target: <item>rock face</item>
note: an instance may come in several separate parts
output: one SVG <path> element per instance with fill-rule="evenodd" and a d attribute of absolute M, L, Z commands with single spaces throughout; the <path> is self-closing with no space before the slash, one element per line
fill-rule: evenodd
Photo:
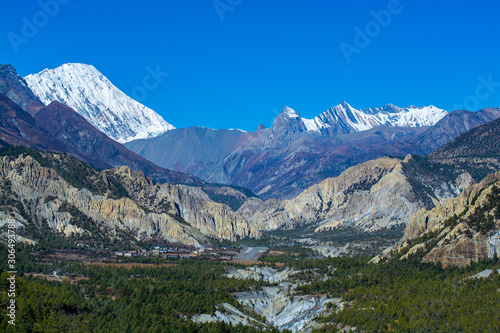
<path fill-rule="evenodd" d="M 500 117 L 500 108 L 487 108 L 474 112 L 463 110 L 457 110 L 449 113 L 432 127 L 424 133 L 421 134 L 412 139 L 413 144 L 420 148 L 420 153 L 426 155 L 449 142 L 461 134 L 475 127 L 492 121 Z"/>
<path fill-rule="evenodd" d="M 22 108 L 26 112 L 33 115 L 41 108 L 45 106 L 35 95 L 28 86 L 26 81 L 18 75 L 14 67 L 10 65 L 4 65 L 0 64 L 0 92 L 6 95 L 11 100 Z"/>
<path fill-rule="evenodd" d="M 412 162 L 412 157 L 408 156 L 405 160 L 390 158 L 382 158 L 366 162 L 350 168 L 335 178 L 329 178 L 318 184 L 310 187 L 293 199 L 280 202 L 272 200 L 263 202 L 256 199 L 247 201 L 238 211 L 241 215 L 246 217 L 251 224 L 262 230 L 269 230 L 307 225 L 315 228 L 315 232 L 321 232 L 349 226 L 359 230 L 371 232 L 382 229 L 388 229 L 407 224 L 411 216 L 419 209 L 425 206 L 427 202 L 437 202 L 441 199 L 440 194 L 450 195 L 450 190 L 442 191 L 451 187 L 459 192 L 464 178 L 468 178 L 464 175 L 454 180 L 449 184 L 442 180 L 432 197 L 429 193 L 418 193 L 415 187 L 415 183 L 411 183 L 402 168 L 407 164 Z"/>
<path fill-rule="evenodd" d="M 421 210 L 413 216 L 405 231 L 404 242 L 398 247 L 402 248 L 408 244 L 412 244 L 408 251 L 416 252 L 417 247 L 427 251 L 423 258 L 423 262 L 439 262 L 446 266 L 464 266 L 470 263 L 493 256 L 497 251 L 498 241 L 494 233 L 500 229 L 500 198 L 499 194 L 500 171 L 488 176 L 478 184 L 472 186 L 456 198 L 448 200 L 441 205 L 429 211 Z M 419 242 L 420 236 L 429 235 L 431 240 L 426 243 Z"/>
<path fill-rule="evenodd" d="M 0 183 L 9 185 L 9 191 L 4 190 L 2 194 L 17 199 L 18 202 L 22 202 L 24 212 L 28 212 L 29 216 L 14 210 L 11 216 L 26 225 L 30 223 L 41 226 L 46 222 L 49 228 L 68 236 L 75 234 L 83 235 L 88 234 L 92 236 L 93 232 L 104 232 L 104 229 L 110 229 L 109 235 L 116 235 L 116 231 L 120 230 L 129 232 L 139 239 L 147 240 L 156 235 L 171 242 L 177 242 L 200 247 L 209 241 L 197 230 L 190 226 L 181 224 L 168 214 L 147 213 L 133 201 L 127 198 L 116 200 L 110 199 L 104 195 L 95 195 L 85 188 L 80 190 L 70 185 L 56 173 L 53 169 L 41 167 L 39 163 L 29 156 L 22 156 L 13 160 L 4 156 L 0 162 Z M 71 205 L 93 221 L 96 225 L 92 227 L 73 224 L 74 217 L 71 213 L 60 209 L 65 205 Z"/>
<path fill-rule="evenodd" d="M 249 227 L 244 219 L 230 210 L 228 206 L 211 201 L 201 189 L 157 183 L 155 184 L 141 172 L 133 172 L 127 167 L 96 172 L 84 179 L 94 190 L 112 184 L 107 188 L 116 189 L 120 184 L 127 192 L 121 194 L 121 198 L 113 198 L 109 191 L 101 194 L 93 193 L 86 188 L 77 188 L 71 185 L 51 167 L 44 167 L 32 157 L 22 154 L 16 157 L 5 156 L 0 159 L 1 207 L 3 214 L 33 228 L 47 228 L 62 233 L 66 236 L 92 237 L 125 238 L 130 235 L 139 240 L 157 239 L 201 247 L 209 244 L 207 236 L 234 240 L 238 236 L 256 236 L 259 232 Z M 55 161 L 67 158 L 60 155 L 42 154 L 43 158 Z M 85 169 L 77 171 L 83 174 Z M 68 165 L 64 160 L 62 165 Z"/>
<path fill-rule="evenodd" d="M 223 239 L 236 240 L 237 237 L 256 237 L 260 235 L 258 230 L 250 226 L 245 219 L 231 210 L 228 206 L 212 201 L 208 196 L 201 188 L 182 185 L 177 185 L 157 183 L 155 185 L 150 179 L 146 178 L 142 172 L 134 172 L 125 166 L 117 169 L 112 170 L 118 181 L 122 184 L 133 199 L 145 207 L 154 211 L 166 211 L 174 215 L 182 218 L 192 226 L 196 228 L 205 235 Z"/>
<path fill-rule="evenodd" d="M 297 287 L 297 283 L 290 282 L 290 276 L 299 272 L 286 269 L 280 272 L 270 267 L 253 267 L 246 269 L 233 269 L 224 276 L 231 278 L 262 280 L 271 283 L 277 283 L 277 285 L 263 287 L 261 291 L 250 291 L 238 292 L 234 294 L 239 303 L 252 310 L 267 320 L 264 324 L 240 312 L 232 307 L 228 308 L 226 304 L 219 305 L 227 310 L 225 314 L 218 311 L 213 315 L 204 314 L 195 316 L 193 320 L 198 321 L 222 321 L 234 323 L 247 323 L 254 326 L 273 326 L 281 330 L 288 329 L 295 333 L 302 332 L 310 332 L 316 325 L 315 318 L 325 312 L 329 303 L 336 305 L 339 310 L 344 308 L 340 298 L 329 298 L 324 295 L 308 295 L 292 296 L 293 291 Z"/>
<path fill-rule="evenodd" d="M 313 325 L 314 318 L 326 311 L 328 303 L 340 305 L 340 299 L 327 298 L 326 296 L 288 296 L 289 291 L 293 290 L 293 284 L 282 283 L 275 287 L 263 287 L 263 291 L 249 292 L 240 292 L 235 294 L 236 299 L 242 304 L 247 306 L 253 309 L 260 315 L 266 318 L 267 321 L 281 330 L 288 329 L 294 332 L 306 332 L 310 331 Z"/>
<path fill-rule="evenodd" d="M 281 271 L 277 271 L 277 270 L 270 267 L 250 267 L 246 269 L 233 269 L 228 272 L 225 276 L 229 278 L 244 279 L 262 280 L 271 283 L 276 283 L 285 281 L 289 279 L 289 277 L 299 272 L 300 271 L 294 271 L 290 269 L 286 269 Z"/>
<path fill-rule="evenodd" d="M 243 313 L 237 309 L 233 306 L 227 303 L 223 303 L 217 306 L 218 310 L 216 310 L 214 315 L 206 314 L 201 314 L 195 315 L 190 318 L 193 322 L 199 323 L 214 322 L 224 322 L 232 324 L 234 326 L 241 324 L 248 326 L 260 327 L 261 328 L 269 326 Z"/>

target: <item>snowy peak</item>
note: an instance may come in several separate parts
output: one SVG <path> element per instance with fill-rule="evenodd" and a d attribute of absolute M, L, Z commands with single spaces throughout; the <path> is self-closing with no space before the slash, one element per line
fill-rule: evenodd
<path fill-rule="evenodd" d="M 287 135 L 291 133 L 302 132 L 306 132 L 307 128 L 303 122 L 303 118 L 300 117 L 299 113 L 290 108 L 286 106 L 283 110 L 274 121 L 272 127 L 271 127 L 273 132 L 280 137 Z"/>
<path fill-rule="evenodd" d="M 356 131 L 364 131 L 379 126 L 390 126 L 409 127 L 432 126 L 435 124 L 447 114 L 445 110 L 432 106 L 418 107 L 412 106 L 405 108 L 400 108 L 394 105 L 390 104 L 377 108 L 355 109 L 346 102 L 343 102 L 312 119 L 302 119 L 308 131 L 323 135 L 329 136 Z"/>
<path fill-rule="evenodd" d="M 292 109 L 287 106 L 286 105 L 282 112 L 285 115 L 289 118 L 296 118 L 300 116 L 299 113 Z"/>
<path fill-rule="evenodd" d="M 32 74 L 25 77 L 27 84 L 42 102 L 47 105 L 54 101 L 58 101 L 67 105 L 75 110 L 96 128 L 115 140 L 122 143 L 134 140 L 154 137 L 174 128 L 171 124 L 167 123 L 161 116 L 154 111 L 129 97 L 115 86 L 101 73 L 92 65 L 76 63 L 68 63 L 54 69 L 45 69 L 37 74 Z"/>

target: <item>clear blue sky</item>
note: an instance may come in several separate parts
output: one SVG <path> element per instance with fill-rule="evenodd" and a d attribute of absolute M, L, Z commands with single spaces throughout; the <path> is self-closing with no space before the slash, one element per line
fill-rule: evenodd
<path fill-rule="evenodd" d="M 254 131 L 260 122 L 268 126 L 277 113 L 287 104 L 305 117 L 313 117 L 344 100 L 357 108 L 381 106 L 389 102 L 399 106 L 432 104 L 450 110 L 464 104 L 478 109 L 489 106 L 500 107 L 500 27 L 498 23 L 500 1 L 460 1 L 400 0 L 398 7 L 394 1 L 345 1 L 201 0 L 128 1 L 58 0 L 63 3 L 52 17 L 45 15 L 39 1 L 4 2 L 0 17 L 0 62 L 13 64 L 22 76 L 69 62 L 79 62 L 92 64 L 127 94 L 131 95 L 134 87 L 141 86 L 148 67 L 171 73 L 141 101 L 155 110 L 176 127 L 201 126 L 216 128 L 239 128 Z M 378 24 L 371 12 L 379 12 L 391 7 L 389 24 Z M 39 25 L 38 31 L 23 34 L 24 18 Z M 348 45 L 358 48 L 347 63 L 340 45 Z M 355 41 L 356 27 L 365 32 L 369 29 L 369 43 L 365 40 Z M 13 34 L 25 38 L 15 51 L 11 41 Z"/>

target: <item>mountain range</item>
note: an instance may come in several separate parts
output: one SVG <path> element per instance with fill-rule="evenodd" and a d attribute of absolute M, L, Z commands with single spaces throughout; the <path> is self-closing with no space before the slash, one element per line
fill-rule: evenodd
<path fill-rule="evenodd" d="M 332 113 L 339 115 L 335 124 L 332 120 L 318 132 L 307 126 L 308 120 L 301 117 L 298 113 L 287 107 L 276 118 L 271 128 L 260 127 L 254 132 L 216 130 L 196 127 L 172 130 L 155 138 L 128 142 L 125 146 L 161 166 L 183 172 L 187 172 L 207 181 L 237 185 L 249 188 L 263 198 L 291 199 L 306 188 L 327 178 L 337 176 L 347 168 L 369 160 L 384 156 L 405 156 L 411 153 L 425 155 L 469 129 L 480 124 L 493 120 L 500 116 L 500 109 L 491 108 L 474 112 L 458 110 L 448 113 L 434 107 L 400 109 L 390 105 L 376 109 L 356 110 L 344 102 L 314 119 L 333 119 Z M 372 118 L 374 113 L 380 119 L 388 119 L 390 114 L 394 123 L 363 123 L 368 129 L 360 131 L 360 121 Z M 421 110 L 420 123 L 408 115 Z M 403 127 L 392 124 L 401 125 L 401 119 L 413 119 Z M 365 119 L 359 114 L 366 114 Z"/>
<path fill-rule="evenodd" d="M 294 199 L 281 201 L 274 199 L 245 198 L 243 204 L 236 212 L 228 206 L 213 201 L 201 187 L 156 183 L 145 177 L 143 173 L 123 167 L 100 171 L 92 168 L 68 155 L 45 153 L 23 148 L 11 147 L 0 150 L 0 181 L 3 185 L 0 194 L 0 216 L 5 219 L 14 218 L 29 227 L 22 237 L 38 242 L 43 234 L 54 242 L 64 244 L 67 237 L 76 242 L 71 247 L 83 242 L 89 250 L 111 247 L 115 244 L 123 247 L 136 246 L 138 241 L 163 241 L 201 247 L 210 246 L 210 238 L 234 240 L 241 237 L 259 237 L 260 233 L 276 230 L 302 230 L 295 237 L 310 243 L 309 237 L 348 227 L 367 232 L 408 226 L 407 233 L 416 228 L 413 221 L 430 208 L 440 209 L 454 198 L 468 192 L 469 186 L 482 179 L 481 175 L 500 169 L 500 157 L 497 146 L 500 118 L 463 134 L 428 157 L 408 156 L 404 159 L 384 157 L 351 167 L 336 178 L 329 178 L 309 188 Z M 56 234 L 49 237 L 45 225 Z M 478 136 L 482 139 L 474 145 L 472 138 Z M 485 159 L 489 163 L 478 163 L 478 157 Z M 460 157 L 461 163 L 449 161 Z M 325 247 L 312 244 L 318 250 Z"/>
<path fill-rule="evenodd" d="M 433 106 L 400 108 L 391 104 L 375 108 L 356 109 L 345 102 L 331 108 L 312 119 L 303 118 L 293 109 L 285 107 L 269 128 L 261 126 L 254 132 L 196 127 L 176 129 L 161 118 L 158 114 L 128 97 L 91 65 L 79 64 L 66 64 L 54 69 L 46 69 L 39 73 L 25 76 L 26 86 L 32 89 L 38 100 L 46 104 L 56 100 L 74 109 L 92 125 L 110 137 L 123 143 L 129 149 L 163 168 L 193 175 L 209 183 L 220 183 L 245 187 L 265 198 L 291 199 L 308 187 L 329 177 L 335 177 L 347 168 L 372 159 L 384 156 L 405 156 L 410 153 L 426 155 L 470 128 L 500 117 L 499 109 L 492 108 L 474 112 L 459 110 L 450 113 Z"/>
<path fill-rule="evenodd" d="M 177 129 L 167 126 L 161 130 L 149 125 L 133 133 L 126 117 L 112 124 L 114 135 L 126 141 L 141 132 L 144 138 L 122 144 L 106 135 L 106 130 L 87 120 L 83 114 L 93 111 L 92 121 L 114 114 L 128 113 L 124 108 L 113 110 L 110 95 L 94 93 L 107 79 L 89 65 L 69 64 L 63 69 L 46 70 L 36 95 L 30 88 L 28 81 L 18 75 L 11 65 L 0 65 L 0 147 L 28 146 L 38 151 L 3 148 L 2 183 L 4 187 L 1 214 L 41 226 L 47 221 L 50 228 L 66 234 L 95 237 L 95 225 L 106 227 L 106 238 L 128 237 L 138 240 L 158 239 L 206 247 L 212 238 L 233 240 L 239 237 L 258 237 L 263 231 L 303 229 L 301 238 L 349 227 L 365 232 L 405 227 L 420 210 L 437 209 L 450 199 L 460 196 L 469 186 L 480 181 L 489 173 L 499 170 L 498 135 L 500 108 L 489 108 L 474 112 L 458 110 L 449 113 L 433 106 L 400 108 L 390 104 L 383 107 L 357 110 L 344 102 L 312 119 L 306 119 L 289 107 L 285 107 L 269 129 L 261 126 L 253 132 L 195 127 Z M 45 99 L 55 91 L 61 94 L 61 101 Z M 50 80 L 54 80 L 54 91 L 50 90 Z M 80 91 L 80 96 L 73 96 L 73 91 Z M 71 108 L 71 102 L 78 106 L 78 110 Z M 60 82 L 55 74 L 61 72 Z M 93 72 L 94 78 L 84 76 Z"/>
<path fill-rule="evenodd" d="M 369 108 L 357 110 L 344 101 L 342 103 L 324 112 L 312 119 L 301 118 L 297 112 L 285 106 L 284 113 L 290 118 L 299 118 L 307 131 L 330 137 L 348 133 L 364 131 L 381 126 L 406 127 L 411 127 L 432 126 L 446 115 L 446 111 L 433 106 L 423 107 L 418 107 L 412 106 L 405 108 L 400 108 L 391 104 L 376 108 Z"/>

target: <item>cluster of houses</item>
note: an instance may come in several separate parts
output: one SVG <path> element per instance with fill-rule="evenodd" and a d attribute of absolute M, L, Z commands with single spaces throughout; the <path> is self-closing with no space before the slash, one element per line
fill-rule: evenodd
<path fill-rule="evenodd" d="M 213 248 L 202 248 L 193 250 L 189 250 L 184 248 L 179 248 L 159 246 L 155 246 L 153 249 L 147 250 L 143 249 L 131 251 L 120 251 L 113 253 L 117 257 L 123 257 L 146 256 L 153 256 L 169 258 L 185 258 L 194 257 L 206 254 L 206 255 L 213 254 L 219 254 L 223 251 L 225 253 L 233 249 L 224 247 L 218 250 L 214 250 Z"/>

